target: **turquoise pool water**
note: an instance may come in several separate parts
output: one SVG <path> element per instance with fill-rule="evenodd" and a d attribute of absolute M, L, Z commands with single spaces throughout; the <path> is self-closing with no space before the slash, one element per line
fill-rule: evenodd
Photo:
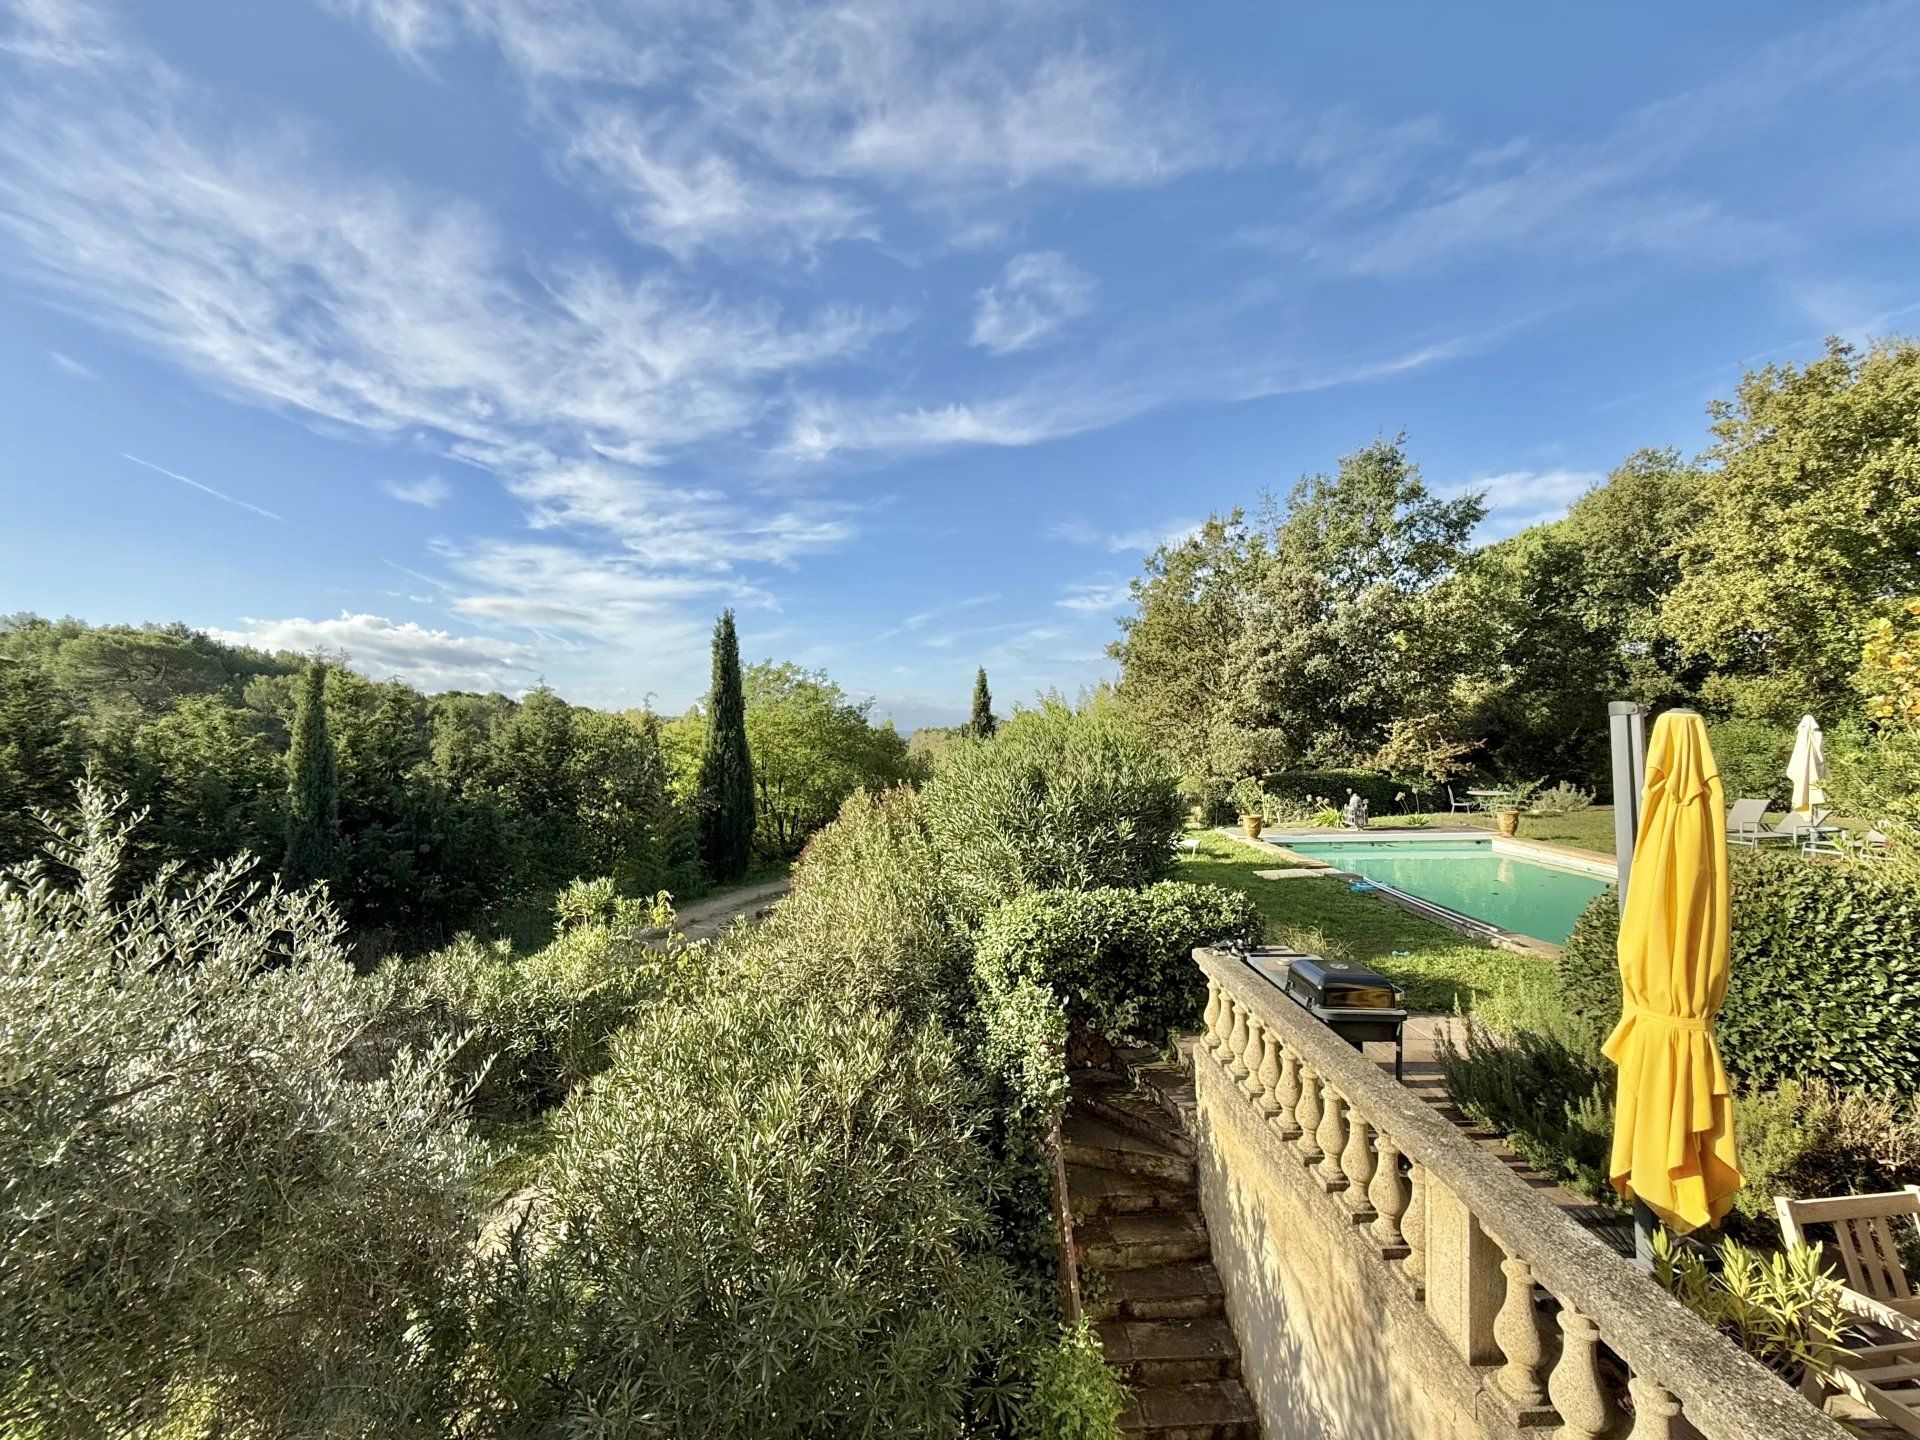
<path fill-rule="evenodd" d="M 1494 852 L 1490 841 L 1315 841 L 1288 836 L 1280 841 L 1289 849 L 1507 930 L 1555 943 L 1565 943 L 1579 914 L 1608 884 L 1601 878 Z"/>

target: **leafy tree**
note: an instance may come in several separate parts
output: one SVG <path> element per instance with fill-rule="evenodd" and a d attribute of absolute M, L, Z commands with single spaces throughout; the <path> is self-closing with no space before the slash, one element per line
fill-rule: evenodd
<path fill-rule="evenodd" d="M 699 774 L 696 804 L 701 861 L 714 881 L 725 882 L 743 875 L 751 862 L 756 813 L 754 772 L 746 726 L 745 704 L 737 635 L 731 610 L 724 611 L 716 625 L 712 645 L 712 677 L 708 708 L 709 730 Z"/>
<path fill-rule="evenodd" d="M 302 677 L 293 722 L 291 747 L 287 758 L 288 794 L 286 850 L 282 868 L 289 884 L 302 886 L 330 878 L 335 873 L 339 822 L 339 788 L 336 758 L 329 731 L 326 698 L 326 665 L 314 660 Z"/>
<path fill-rule="evenodd" d="M 214 694 L 188 696 L 138 732 L 134 745 L 144 773 L 143 797 L 151 807 L 150 829 L 163 855 L 198 869 L 209 868 L 245 850 L 257 856 L 271 856 L 276 839 L 286 832 L 279 805 L 286 773 L 273 745 L 267 719 Z"/>
<path fill-rule="evenodd" d="M 976 738 L 991 738 L 995 732 L 997 724 L 992 708 L 992 700 L 984 667 L 979 667 L 977 671 L 972 698 L 972 706 L 968 732 Z"/>
<path fill-rule="evenodd" d="M 82 748 L 75 731 L 75 716 L 35 661 L 9 660 L 0 664 L 0 863 L 25 858 L 37 848 L 40 832 L 33 811 L 63 811 L 71 800 L 73 783 L 80 773 Z"/>
<path fill-rule="evenodd" d="M 1920 342 L 1886 341 L 1863 352 L 1831 339 L 1823 356 L 1803 367 L 1773 365 L 1744 377 L 1734 399 L 1713 404 L 1715 443 L 1702 477 L 1705 514 L 1684 543 L 1682 576 L 1661 609 L 1664 629 L 1681 647 L 1708 657 L 1716 669 L 1708 697 L 1741 713 L 1790 725 L 1804 711 L 1830 718 L 1852 712 L 1858 702 L 1853 684 L 1865 631 L 1890 599 L 1920 591 Z"/>

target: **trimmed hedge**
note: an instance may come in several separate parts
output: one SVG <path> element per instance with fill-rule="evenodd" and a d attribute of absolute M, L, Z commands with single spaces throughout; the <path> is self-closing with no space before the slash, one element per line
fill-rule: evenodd
<path fill-rule="evenodd" d="M 1793 854 L 1736 854 L 1733 867 L 1731 979 L 1716 1033 L 1732 1076 L 1750 1086 L 1770 1086 L 1789 1079 L 1821 1078 L 1846 1089 L 1920 1094 L 1920 894 L 1897 880 L 1869 870 L 1812 864 Z M 1593 902 L 1575 927 L 1559 964 L 1565 1006 L 1603 1037 L 1620 1015 L 1616 903 L 1611 889 Z"/>
<path fill-rule="evenodd" d="M 1395 777 L 1378 772 L 1354 770 L 1302 770 L 1285 772 L 1266 777 L 1262 785 L 1267 794 L 1278 798 L 1305 803 L 1310 796 L 1329 800 L 1337 807 L 1345 804 L 1349 790 L 1367 799 L 1371 813 L 1377 816 L 1433 808 L 1437 796 L 1443 797 L 1443 792 L 1424 781 Z M 1405 795 L 1405 800 L 1396 800 L 1397 795 Z"/>
<path fill-rule="evenodd" d="M 1197 1022 L 1205 1001 L 1206 981 L 1190 956 L 1196 946 L 1225 941 L 1257 942 L 1264 934 L 1264 922 L 1251 898 L 1213 886 L 1171 880 L 1141 889 L 1056 890 L 1018 897 L 990 912 L 980 933 L 976 961 L 984 988 L 997 993 L 1026 980 L 1049 988 L 1066 1006 L 1069 1015 L 1109 1038 L 1135 1035 L 1151 1038 Z"/>

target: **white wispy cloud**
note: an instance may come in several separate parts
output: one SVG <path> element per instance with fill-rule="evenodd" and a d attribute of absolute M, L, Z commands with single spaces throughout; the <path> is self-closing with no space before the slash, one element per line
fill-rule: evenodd
<path fill-rule="evenodd" d="M 1115 554 L 1149 552 L 1161 546 L 1175 544 L 1195 532 L 1202 522 L 1194 519 L 1178 519 L 1155 526 L 1144 526 L 1122 531 L 1112 531 L 1095 525 L 1080 516 L 1057 522 L 1048 528 L 1050 535 L 1077 545 L 1103 549 Z"/>
<path fill-rule="evenodd" d="M 1038 251 L 1015 256 L 1008 261 L 998 281 L 978 291 L 970 343 L 999 355 L 1027 349 L 1047 339 L 1070 321 L 1092 309 L 1094 281 L 1058 251 Z"/>
<path fill-rule="evenodd" d="M 355 670 L 374 679 L 400 678 L 428 692 L 450 689 L 520 691 L 532 684 L 537 675 L 538 654 L 532 646 L 487 636 L 461 636 L 409 622 L 399 623 L 381 616 L 343 611 L 332 619 L 246 619 L 239 629 L 210 631 L 219 639 L 273 651 L 320 652 L 341 657 Z"/>
<path fill-rule="evenodd" d="M 388 481 L 383 488 L 389 496 L 404 503 L 430 509 L 437 508 L 453 495 L 451 484 L 437 474 L 429 474 L 413 480 Z"/>
<path fill-rule="evenodd" d="M 1602 472 L 1562 468 L 1542 470 L 1517 470 L 1479 476 L 1437 488 L 1448 497 L 1477 492 L 1483 496 L 1489 513 L 1484 528 L 1488 534 L 1507 534 L 1563 515 L 1575 501 L 1606 478 Z"/>
<path fill-rule="evenodd" d="M 249 501 L 236 497 L 190 477 L 131 454 L 123 454 L 122 458 L 194 489 L 221 501 L 274 521 L 283 521 L 284 517 Z"/>
<path fill-rule="evenodd" d="M 1125 607 L 1131 600 L 1130 584 L 1124 580 L 1097 579 L 1067 584 L 1062 595 L 1055 603 L 1061 608 L 1089 614 L 1100 614 Z"/>
<path fill-rule="evenodd" d="M 920 631 L 933 622 L 999 601 L 1002 597 L 999 592 L 989 592 L 959 599 L 930 607 L 906 616 L 896 625 L 880 633 L 877 638 L 884 641 L 901 635 Z"/>
<path fill-rule="evenodd" d="M 92 381 L 97 379 L 97 375 L 89 366 L 59 351 L 48 351 L 49 359 L 57 369 L 75 378 Z"/>

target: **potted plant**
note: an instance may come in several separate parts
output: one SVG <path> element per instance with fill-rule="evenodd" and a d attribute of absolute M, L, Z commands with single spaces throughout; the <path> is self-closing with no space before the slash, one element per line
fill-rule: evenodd
<path fill-rule="evenodd" d="M 1265 797 L 1260 783 L 1252 777 L 1244 777 L 1233 786 L 1230 797 L 1238 810 L 1241 826 L 1248 838 L 1258 840 L 1265 822 L 1264 811 Z"/>
<path fill-rule="evenodd" d="M 1509 839 L 1517 836 L 1521 815 L 1529 810 L 1534 797 L 1545 783 L 1542 779 L 1509 782 L 1498 796 L 1489 801 L 1489 807 L 1494 817 L 1498 834 Z"/>

